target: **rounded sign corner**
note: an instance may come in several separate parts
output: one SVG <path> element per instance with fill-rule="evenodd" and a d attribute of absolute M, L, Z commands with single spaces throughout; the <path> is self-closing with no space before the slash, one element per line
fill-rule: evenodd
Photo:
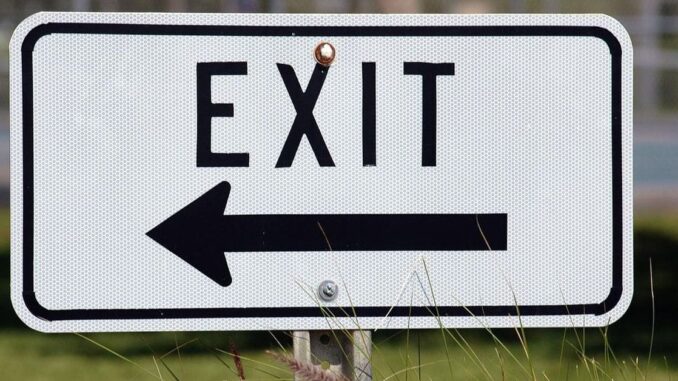
<path fill-rule="evenodd" d="M 46 333 L 53 332 L 49 329 L 51 322 L 49 318 L 51 311 L 42 306 L 37 299 L 34 292 L 13 292 L 11 296 L 11 303 L 15 313 L 20 320 L 28 327 L 36 331 Z"/>

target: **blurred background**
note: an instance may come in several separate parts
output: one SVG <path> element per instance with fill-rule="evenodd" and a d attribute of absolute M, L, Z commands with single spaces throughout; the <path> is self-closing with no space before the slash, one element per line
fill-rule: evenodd
<path fill-rule="evenodd" d="M 604 13 L 614 17 L 626 27 L 634 44 L 634 147 L 635 248 L 636 282 L 634 300 L 629 312 L 604 335 L 596 330 L 583 338 L 592 353 L 605 353 L 605 342 L 607 338 L 626 364 L 638 363 L 638 356 L 647 361 L 647 372 L 654 368 L 663 379 L 678 379 L 678 276 L 678 0 L 386 0 L 155 0 L 137 1 L 115 0 L 0 0 L 0 177 L 0 380 L 154 379 L 163 374 L 174 380 L 177 366 L 192 379 L 237 379 L 229 368 L 228 355 L 217 350 L 241 349 L 258 357 L 261 349 L 278 345 L 269 333 L 230 333 L 100 334 L 90 336 L 97 344 L 73 335 L 48 335 L 32 332 L 21 323 L 13 312 L 9 298 L 9 68 L 8 45 L 15 26 L 30 14 L 41 11 L 170 12 L 355 13 Z M 530 330 L 527 335 L 544 357 L 540 364 L 551 372 L 558 357 L 561 377 L 563 357 L 577 359 L 581 352 L 565 350 L 574 342 L 581 342 L 581 336 L 567 330 Z M 386 348 L 383 362 L 395 372 L 402 367 L 396 354 L 403 358 L 402 350 L 389 353 L 403 343 L 406 332 L 382 332 L 375 336 L 375 342 Z M 483 332 L 463 331 L 464 336 L 476 340 L 480 353 L 493 342 Z M 173 358 L 184 352 L 184 360 L 179 359 L 178 365 L 160 366 L 154 360 L 168 351 Z M 499 330 L 497 334 L 511 346 L 517 343 L 515 332 Z M 416 332 L 430 343 L 441 335 L 430 332 Z M 440 347 L 431 344 L 418 353 L 439 353 Z M 278 338 L 284 346 L 290 343 L 289 337 L 279 333 Z M 115 351 L 130 361 L 122 360 L 110 351 Z M 432 372 L 425 378 L 440 379 Z"/>

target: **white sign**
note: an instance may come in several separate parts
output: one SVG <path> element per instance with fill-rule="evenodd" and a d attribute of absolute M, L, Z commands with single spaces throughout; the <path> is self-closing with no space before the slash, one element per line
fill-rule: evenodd
<path fill-rule="evenodd" d="M 519 313 L 524 326 L 605 325 L 618 319 L 632 300 L 632 48 L 627 33 L 617 21 L 603 15 L 480 15 L 470 16 L 130 14 L 39 13 L 22 22 L 11 40 L 12 300 L 17 313 L 27 325 L 41 331 L 229 330 L 438 327 L 517 326 Z M 330 66 L 320 65 L 315 58 L 334 59 Z"/>

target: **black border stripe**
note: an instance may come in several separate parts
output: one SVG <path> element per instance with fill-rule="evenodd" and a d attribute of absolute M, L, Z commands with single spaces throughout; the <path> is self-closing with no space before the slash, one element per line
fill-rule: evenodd
<path fill-rule="evenodd" d="M 48 321 L 67 320 L 164 319 L 221 318 L 247 318 L 322 317 L 329 313 L 338 316 L 381 317 L 389 313 L 390 307 L 347 307 L 235 308 L 153 309 L 89 309 L 49 310 L 38 303 L 34 290 L 34 171 L 33 130 L 34 126 L 33 107 L 33 50 L 40 37 L 55 33 L 78 34 L 162 35 L 181 36 L 362 36 L 385 37 L 398 36 L 452 36 L 456 37 L 475 36 L 533 36 L 592 37 L 602 39 L 610 49 L 612 81 L 611 103 L 612 145 L 612 195 L 613 213 L 612 286 L 609 294 L 602 302 L 594 304 L 498 306 L 480 306 L 394 307 L 389 316 L 430 316 L 434 313 L 443 316 L 510 316 L 519 314 L 523 316 L 604 314 L 614 308 L 621 298 L 623 283 L 622 264 L 623 254 L 622 175 L 622 46 L 610 30 L 600 27 L 578 26 L 328 26 L 273 26 L 163 25 L 72 23 L 45 23 L 37 26 L 28 33 L 21 46 L 22 66 L 23 145 L 23 223 L 24 256 L 23 265 L 23 297 L 28 310 L 37 317 Z"/>

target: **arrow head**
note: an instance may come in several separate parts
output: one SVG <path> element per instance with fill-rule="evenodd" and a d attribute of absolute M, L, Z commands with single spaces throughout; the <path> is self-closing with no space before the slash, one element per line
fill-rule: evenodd
<path fill-rule="evenodd" d="M 220 237 L 223 233 L 221 229 L 221 222 L 230 191 L 230 184 L 224 181 L 218 184 L 194 201 L 158 225 L 147 233 L 149 237 L 220 285 L 226 287 L 230 285 L 232 280 L 225 258 L 223 247 Z"/>

